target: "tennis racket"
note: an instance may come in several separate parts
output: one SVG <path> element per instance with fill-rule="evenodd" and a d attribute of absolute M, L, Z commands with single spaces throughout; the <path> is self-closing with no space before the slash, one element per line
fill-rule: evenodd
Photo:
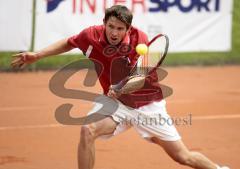
<path fill-rule="evenodd" d="M 130 71 L 129 75 L 122 80 L 117 84 L 111 86 L 110 89 L 115 91 L 118 94 L 128 94 L 136 91 L 140 89 L 144 86 L 145 80 L 152 73 L 158 69 L 158 68 L 163 62 L 166 57 L 168 51 L 169 43 L 169 39 L 167 35 L 163 34 L 159 34 L 153 38 L 147 45 L 148 46 L 148 50 L 147 54 L 138 56 L 139 56 L 137 61 L 133 68 Z"/>

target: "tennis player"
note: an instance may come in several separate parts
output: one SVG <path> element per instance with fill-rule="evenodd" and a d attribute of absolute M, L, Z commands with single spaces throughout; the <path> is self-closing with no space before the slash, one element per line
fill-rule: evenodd
<path fill-rule="evenodd" d="M 190 151 L 183 143 L 179 134 L 174 126 L 167 123 L 143 123 L 146 118 L 159 119 L 159 116 L 166 119 L 170 118 L 166 110 L 166 104 L 161 92 L 157 92 L 149 98 L 140 102 L 134 95 L 126 94 L 116 97 L 116 93 L 109 89 L 112 83 L 111 77 L 111 73 L 114 69 L 121 70 L 126 68 L 113 66 L 113 61 L 117 58 L 125 59 L 129 65 L 134 65 L 137 59 L 135 49 L 136 45 L 140 43 L 147 43 L 148 41 L 146 34 L 131 25 L 133 16 L 131 12 L 124 6 L 120 5 L 116 5 L 109 8 L 105 12 L 105 16 L 103 21 L 103 25 L 90 27 L 85 29 L 76 35 L 59 41 L 37 52 L 28 52 L 17 54 L 12 63 L 12 67 L 21 67 L 25 64 L 30 64 L 48 56 L 60 54 L 69 51 L 74 48 L 79 48 L 88 58 L 96 60 L 101 63 L 103 67 L 102 72 L 97 71 L 102 88 L 104 93 L 101 97 L 97 98 L 93 108 L 88 114 L 94 113 L 103 106 L 96 102 L 100 100 L 102 104 L 110 98 L 118 100 L 119 106 L 117 110 L 111 115 L 100 121 L 87 125 L 82 126 L 80 136 L 80 140 L 78 150 L 78 163 L 79 169 L 93 169 L 95 160 L 95 152 L 94 143 L 97 138 L 102 137 L 108 138 L 116 135 L 132 127 L 145 139 L 162 147 L 169 156 L 175 161 L 183 165 L 199 169 L 226 169 L 229 167 L 220 167 L 203 155 L 197 152 Z M 156 78 L 153 74 L 143 87 L 147 89 L 158 88 L 155 86 Z M 117 74 L 121 77 L 123 74 Z"/>

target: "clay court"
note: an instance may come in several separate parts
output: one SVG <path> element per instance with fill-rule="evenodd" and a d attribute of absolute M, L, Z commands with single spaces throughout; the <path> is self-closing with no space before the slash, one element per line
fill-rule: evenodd
<path fill-rule="evenodd" d="M 58 123 L 55 119 L 54 113 L 56 108 L 63 103 L 72 103 L 74 106 L 72 116 L 83 116 L 91 109 L 92 103 L 86 101 L 66 99 L 58 97 L 51 93 L 48 87 L 50 79 L 55 72 L 0 73 L 0 89 L 1 93 L 0 104 L 0 169 L 77 169 L 77 147 L 79 139 L 80 130 L 80 126 L 65 126 Z M 177 127 L 186 145 L 192 150 L 198 151 L 206 155 L 214 161 L 220 164 L 226 164 L 232 169 L 236 169 L 240 168 L 239 153 L 240 155 L 240 136 L 239 132 L 240 128 L 240 66 L 224 66 L 222 67 L 189 67 L 165 68 L 169 73 L 162 83 L 173 88 L 173 95 L 167 98 L 167 108 L 170 115 L 174 118 L 183 118 L 192 117 L 191 122 L 185 125 L 178 125 Z M 96 145 L 96 164 L 95 169 L 181 169 L 189 167 L 181 166 L 171 160 L 161 148 L 155 145 L 142 140 L 132 128 L 130 130 L 109 140 L 97 140 Z M 83 86 L 82 81 L 86 72 L 82 71 L 70 78 L 66 85 L 69 88 L 80 89 L 85 89 L 92 92 L 101 93 L 99 83 L 94 87 L 87 88 Z"/>

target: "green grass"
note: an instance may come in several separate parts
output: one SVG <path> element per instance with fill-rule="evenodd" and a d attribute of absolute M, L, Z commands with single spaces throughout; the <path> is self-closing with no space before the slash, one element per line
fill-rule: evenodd
<path fill-rule="evenodd" d="M 12 52 L 0 52 L 0 70 L 8 70 L 11 68 L 9 67 L 11 60 L 11 55 L 14 53 Z"/>
<path fill-rule="evenodd" d="M 172 66 L 191 65 L 207 66 L 212 65 L 225 65 L 229 64 L 233 65 L 240 64 L 240 55 L 239 53 L 227 52 L 203 52 L 199 53 L 182 53 L 168 54 L 168 55 L 165 61 L 164 65 L 168 66 Z"/>
<path fill-rule="evenodd" d="M 240 0 L 234 0 L 233 22 L 232 29 L 232 50 L 229 52 L 212 52 L 178 53 L 169 53 L 164 63 L 167 66 L 193 65 L 215 65 L 236 64 L 240 64 Z M 41 60 L 35 64 L 28 66 L 26 70 L 37 70 L 56 69 L 61 67 L 73 61 L 77 60 L 83 56 L 77 55 L 62 55 L 60 56 L 46 58 Z M 10 71 L 12 70 L 10 66 L 11 56 L 15 52 L 0 52 L 0 71 Z"/>
<path fill-rule="evenodd" d="M 233 54 L 238 54 L 239 56 L 240 52 L 240 1 L 238 0 L 234 0 L 234 4 L 233 19 L 233 26 L 232 35 L 233 39 L 232 43 L 233 51 L 232 49 Z"/>
<path fill-rule="evenodd" d="M 46 70 L 57 69 L 62 67 L 69 63 L 80 59 L 84 57 L 80 55 L 60 55 L 58 56 L 54 56 L 50 57 L 40 60 L 37 62 L 26 67 L 25 70 L 29 70 L 33 71 L 38 70 Z M 13 70 L 10 66 L 12 58 L 13 52 L 1 52 L 0 55 L 0 71 L 15 71 L 17 70 Z"/>

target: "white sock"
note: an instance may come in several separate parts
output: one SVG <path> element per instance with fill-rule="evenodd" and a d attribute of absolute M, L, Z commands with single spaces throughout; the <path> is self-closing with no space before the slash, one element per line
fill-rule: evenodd
<path fill-rule="evenodd" d="M 230 168 L 225 166 L 221 167 L 217 165 L 216 164 L 217 169 L 230 169 Z"/>

